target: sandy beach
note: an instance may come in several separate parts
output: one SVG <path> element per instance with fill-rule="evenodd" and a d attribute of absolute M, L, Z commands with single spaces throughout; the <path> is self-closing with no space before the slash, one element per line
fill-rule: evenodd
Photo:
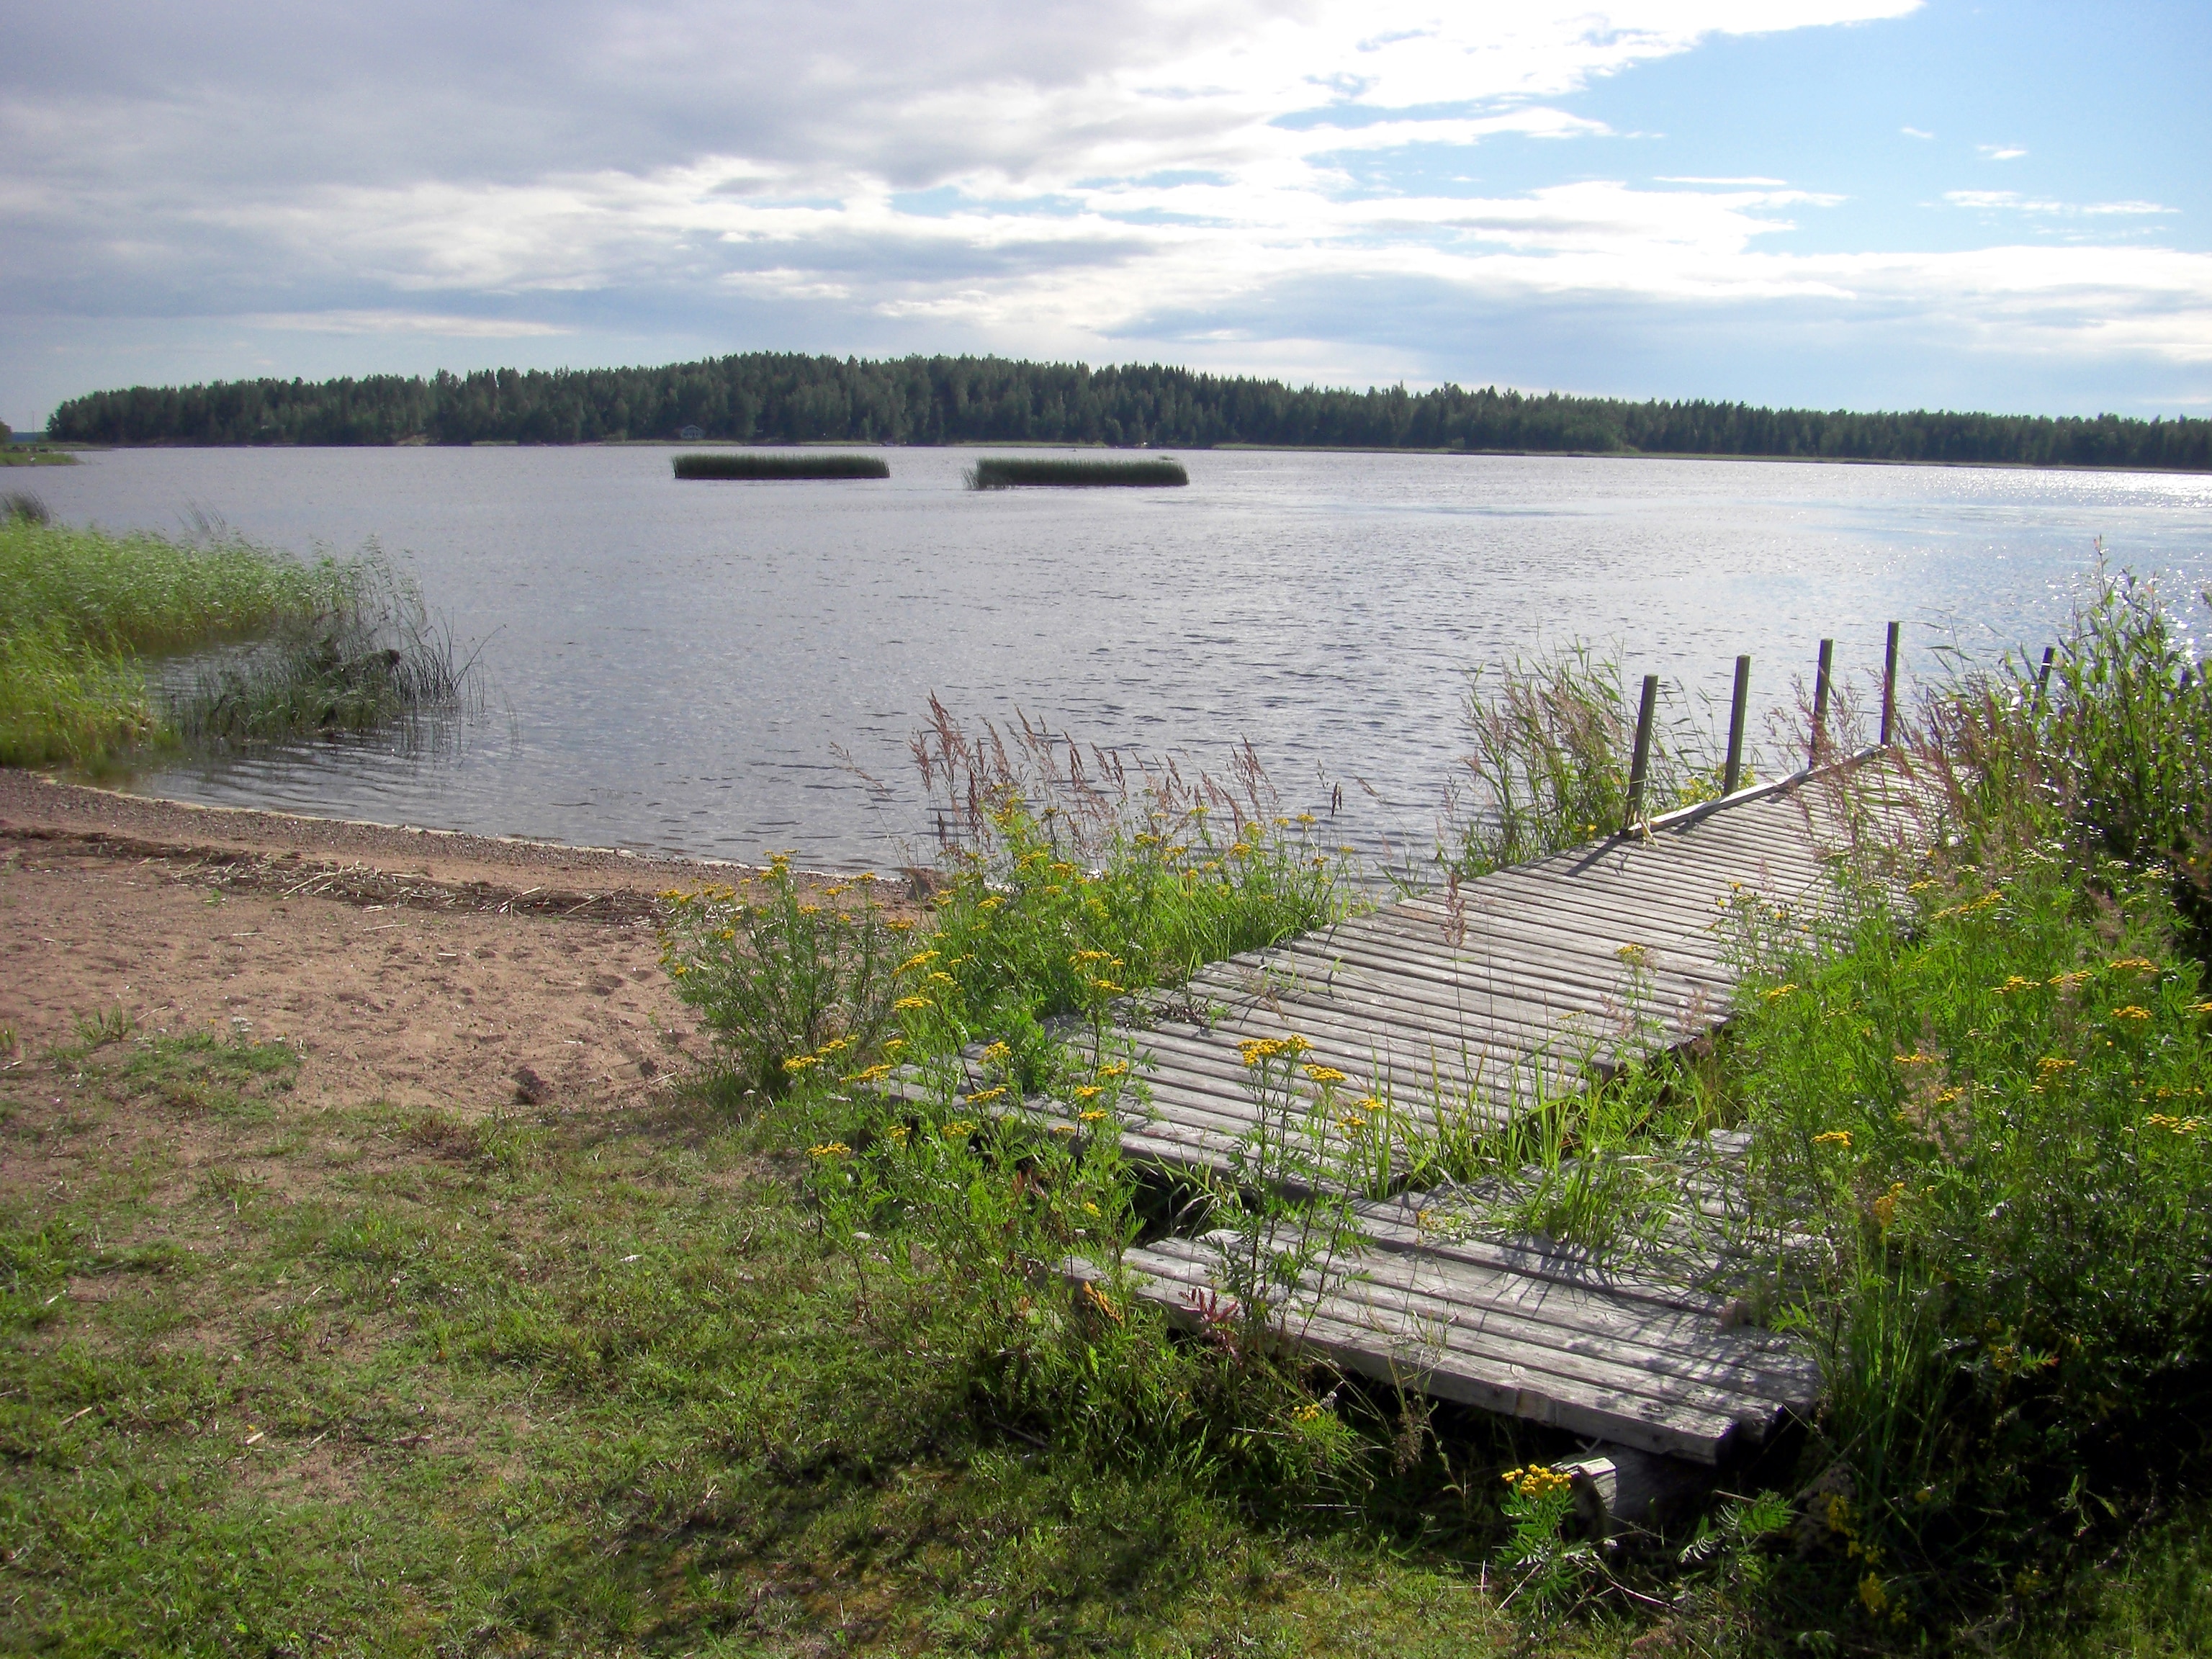
<path fill-rule="evenodd" d="M 729 878 L 735 866 L 633 856 L 626 853 L 174 803 L 57 782 L 12 769 L 0 772 L 0 1022 L 31 1054 L 75 1038 L 79 1023 L 120 1010 L 143 1033 L 215 1031 L 287 1041 L 304 1054 L 296 1087 L 304 1101 L 345 1104 L 374 1099 L 477 1115 L 517 1103 L 607 1106 L 641 1095 L 702 1048 L 696 1023 L 659 969 L 653 896 L 669 888 Z"/>

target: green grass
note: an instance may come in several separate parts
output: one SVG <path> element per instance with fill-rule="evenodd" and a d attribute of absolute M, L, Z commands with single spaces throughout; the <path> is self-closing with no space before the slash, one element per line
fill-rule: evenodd
<path fill-rule="evenodd" d="M 887 463 L 879 457 L 845 453 L 822 453 L 802 451 L 770 453 L 733 451 L 683 454 L 672 459 L 673 475 L 679 480 L 748 480 L 881 479 L 890 476 Z"/>
<path fill-rule="evenodd" d="M 468 670 L 428 627 L 418 593 L 371 548 L 362 558 L 304 563 L 232 538 L 192 544 L 143 533 L 119 536 L 53 524 L 21 507 L 0 521 L 0 580 L 11 599 L 0 627 L 0 765 L 92 764 L 177 740 L 229 740 L 368 727 L 462 695 Z M 237 648 L 208 659 L 186 684 L 163 691 L 149 683 L 145 661 L 228 646 Z"/>
<path fill-rule="evenodd" d="M 77 455 L 68 451 L 0 442 L 0 466 L 13 467 L 46 465 L 72 465 L 79 464 Z"/>
<path fill-rule="evenodd" d="M 969 489 L 988 490 L 1024 486 L 1182 486 L 1189 483 L 1188 472 L 1180 462 L 1170 459 L 1127 460 L 1059 459 L 994 458 L 980 460 L 963 475 Z"/>
<path fill-rule="evenodd" d="M 1504 1649 L 1514 1634 L 1454 1547 L 1424 1539 L 1417 1509 L 1379 1531 L 1332 1511 L 1255 1505 L 1172 1461 L 1117 1469 L 1018 1422 L 958 1364 L 963 1324 L 931 1297 L 888 1291 L 874 1261 L 836 1249 L 784 1146 L 789 1119 L 744 1121 L 699 1094 L 647 1111 L 517 1123 L 302 1106 L 277 1088 L 258 1121 L 148 1091 L 142 1061 L 228 1056 L 280 1079 L 289 1062 L 252 1045 L 157 1050 L 128 1040 L 0 1076 L 6 1188 L 0 1219 L 0 1642 L 53 1654 L 757 1652 L 1200 1654 L 1306 1654 L 1439 1655 Z M 1458 1496 L 1435 1491 L 1433 1532 L 1463 1531 Z M 1601 1627 L 1571 1639 L 1568 1650 L 1618 1653 L 1623 1638 Z"/>

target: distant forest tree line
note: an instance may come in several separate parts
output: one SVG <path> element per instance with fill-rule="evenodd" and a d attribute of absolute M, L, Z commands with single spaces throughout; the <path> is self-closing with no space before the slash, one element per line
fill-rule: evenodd
<path fill-rule="evenodd" d="M 126 445 L 353 445 L 585 442 L 678 437 L 690 427 L 711 439 L 766 443 L 828 441 L 901 445 L 1008 442 L 1199 448 L 1232 444 L 1519 452 L 1581 452 L 2212 470 L 2212 420 L 2027 416 L 1927 410 L 1884 413 L 1780 410 L 1717 402 L 1639 402 L 1447 386 L 1432 391 L 1322 389 L 1158 366 L 1090 367 L 972 357 L 914 357 L 885 361 L 756 353 L 655 368 L 377 376 L 316 382 L 266 380 L 96 392 L 61 404 L 46 428 L 52 441 Z"/>

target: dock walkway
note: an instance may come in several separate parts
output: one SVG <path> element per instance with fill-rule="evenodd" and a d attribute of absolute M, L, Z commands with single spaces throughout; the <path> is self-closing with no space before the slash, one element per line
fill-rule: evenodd
<path fill-rule="evenodd" d="M 1911 836 L 1920 807 L 1908 780 L 1875 763 L 1814 774 L 1656 820 L 1646 829 L 1413 898 L 1201 970 L 1180 997 L 1113 1034 L 1132 1055 L 1146 1103 L 1121 1126 L 1127 1155 L 1162 1170 L 1232 1180 L 1266 1115 L 1239 1048 L 1253 1039 L 1303 1038 L 1302 1063 L 1341 1072 L 1329 1100 L 1355 1101 L 1415 1136 L 1447 1133 L 1461 1114 L 1494 1127 L 1602 1070 L 1694 1040 L 1724 1020 L 1742 963 L 1744 929 L 1805 938 L 1843 903 L 1836 862 L 1863 836 L 1893 846 Z M 1801 1346 L 1747 1323 L 1744 1305 L 1710 1289 L 1613 1267 L 1589 1252 L 1543 1238 L 1484 1237 L 1479 1207 L 1454 1194 L 1403 1192 L 1350 1206 L 1356 1238 L 1291 1295 L 1276 1318 L 1282 1334 L 1350 1372 L 1613 1443 L 1711 1464 L 1726 1461 L 1818 1398 L 1818 1369 Z M 1230 1237 L 1164 1239 L 1124 1253 L 1141 1295 L 1189 1324 L 1218 1305 Z M 1743 1142 L 1716 1135 L 1703 1152 L 1712 1190 L 1726 1191 Z"/>

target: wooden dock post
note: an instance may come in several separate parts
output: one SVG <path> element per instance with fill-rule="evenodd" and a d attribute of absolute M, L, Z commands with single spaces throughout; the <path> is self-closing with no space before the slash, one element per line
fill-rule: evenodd
<path fill-rule="evenodd" d="M 1901 623 L 1893 621 L 1887 626 L 1882 687 L 1881 713 L 1879 741 L 1882 747 L 1892 744 L 1894 725 Z"/>
<path fill-rule="evenodd" d="M 2045 699 L 2048 682 L 2055 662 L 2056 646 L 2046 647 L 2043 654 L 2037 678 L 2037 687 L 2035 704 L 2037 711 L 2040 711 Z"/>
<path fill-rule="evenodd" d="M 1823 638 L 1819 644 L 1810 742 L 1808 748 L 1808 765 L 1818 765 L 1826 748 L 1826 726 L 1830 694 L 1833 644 L 1832 639 Z"/>
<path fill-rule="evenodd" d="M 1729 730 L 1723 778 L 1723 795 L 1735 794 L 1741 781 L 1742 749 L 1747 714 L 1752 658 L 1742 654 L 1736 659 Z"/>
<path fill-rule="evenodd" d="M 1647 776 L 1650 749 L 1659 681 L 1656 674 L 1647 674 L 1643 680 L 1622 833 L 1631 833 L 1641 818 L 1643 795 Z"/>

